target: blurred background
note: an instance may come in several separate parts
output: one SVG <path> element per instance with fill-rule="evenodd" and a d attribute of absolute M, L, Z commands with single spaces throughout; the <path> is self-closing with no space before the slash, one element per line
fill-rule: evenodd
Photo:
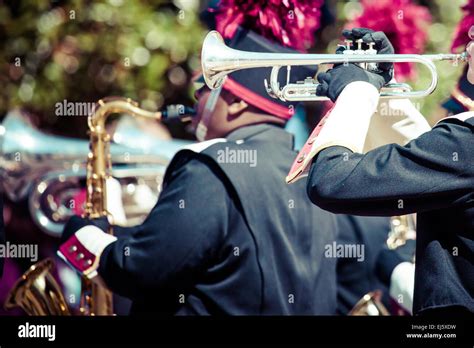
<path fill-rule="evenodd" d="M 191 107 L 194 103 L 192 79 L 200 70 L 200 49 L 202 40 L 207 32 L 206 11 L 210 1 L 186 0 L 159 0 L 45 1 L 0 0 L 0 120 L 4 120 L 8 113 L 19 108 L 27 115 L 33 127 L 45 134 L 87 140 L 87 123 L 85 117 L 58 117 L 55 112 L 57 102 L 95 102 L 101 98 L 111 96 L 128 97 L 138 101 L 141 107 L 152 110 L 160 109 L 169 104 L 180 103 Z M 462 16 L 461 6 L 466 4 L 466 0 L 429 0 L 358 1 L 314 0 L 315 5 L 323 5 L 320 25 L 310 52 L 333 53 L 340 40 L 340 32 L 344 27 L 363 26 L 385 31 L 399 53 L 450 53 L 455 30 Z M 13 201 L 7 196 L 4 211 L 7 239 L 21 243 L 36 243 L 40 245 L 40 258 L 53 255 L 58 243 L 58 237 L 46 234 L 31 220 L 32 206 L 26 199 Z M 464 68 L 445 63 L 438 63 L 439 84 L 433 96 L 415 102 L 432 125 L 447 113 L 440 106 L 449 96 Z M 32 263 L 27 260 L 7 261 L 4 275 L 0 285 L 0 305 L 14 282 Z M 397 68 L 397 79 L 408 82 L 418 89 L 426 88 L 430 78 L 426 69 L 406 65 Z M 166 125 L 166 130 L 172 138 L 193 140 L 189 127 L 180 124 Z M 307 104 L 305 124 L 311 129 L 326 106 L 322 104 Z M 72 275 L 62 274 L 68 280 Z"/>
<path fill-rule="evenodd" d="M 54 108 L 57 102 L 65 99 L 69 101 L 95 101 L 101 97 L 114 95 L 130 97 L 139 101 L 144 107 L 155 109 L 169 103 L 193 103 L 193 92 L 189 82 L 193 72 L 199 69 L 199 58 L 201 42 L 207 30 L 199 19 L 199 15 L 207 5 L 207 1 L 189 0 L 138 0 L 133 2 L 120 0 L 96 1 L 0 1 L 0 117 L 5 115 L 8 110 L 17 107 L 25 108 L 37 117 L 38 125 L 54 132 L 80 137 L 86 137 L 86 127 L 82 119 L 64 119 L 55 115 Z M 425 15 L 413 18 L 425 32 L 426 38 L 425 52 L 449 52 L 455 28 L 461 17 L 461 6 L 466 0 L 412 1 L 424 7 L 431 18 L 427 19 Z M 362 14 L 363 8 L 359 1 L 332 1 L 327 1 L 327 7 L 334 19 L 330 25 L 323 26 L 318 30 L 314 52 L 333 52 L 339 40 L 340 30 Z M 432 121 L 438 117 L 438 105 L 449 95 L 453 80 L 461 73 L 461 69 L 451 69 L 444 66 L 439 70 L 440 84 L 433 96 L 421 101 L 423 113 Z M 428 79 L 427 72 L 422 67 L 418 73 L 411 75 L 409 81 L 418 86 L 425 86 Z M 413 28 L 408 28 L 407 36 L 420 36 Z M 384 19 L 374 15 L 371 21 L 375 23 Z"/>

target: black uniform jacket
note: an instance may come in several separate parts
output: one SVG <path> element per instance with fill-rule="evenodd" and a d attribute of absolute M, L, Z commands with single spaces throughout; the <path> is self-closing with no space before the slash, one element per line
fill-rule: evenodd
<path fill-rule="evenodd" d="M 378 290 L 382 291 L 384 304 L 388 307 L 390 305 L 389 298 L 389 288 L 377 277 L 376 270 L 376 266 L 380 253 L 386 245 L 386 241 L 390 230 L 390 219 L 385 217 L 368 217 L 337 214 L 338 230 L 338 245 L 363 246 L 363 259 L 352 257 L 338 258 L 337 262 L 338 314 L 347 315 L 349 312 L 364 295 L 371 291 Z"/>
<path fill-rule="evenodd" d="M 392 144 L 380 147 L 365 154 L 353 153 L 346 148 L 335 146 L 322 150 L 314 160 L 308 178 L 308 193 L 312 201 L 327 210 L 339 213 L 388 216 L 417 212 L 417 238 L 414 313 L 420 313 L 429 309 L 454 306 L 474 311 L 474 116 L 465 120 L 450 118 L 443 120 L 431 130 L 404 146 Z"/>
<path fill-rule="evenodd" d="M 334 314 L 336 310 L 336 291 L 335 258 L 324 258 L 324 246 L 335 241 L 336 227 L 335 216 L 315 206 L 308 200 L 304 184 L 287 185 L 284 179 L 295 155 L 292 136 L 278 126 L 263 124 L 238 129 L 229 135 L 225 142 L 207 142 L 208 147 L 199 153 L 185 149 L 178 153 L 168 167 L 164 180 L 163 190 L 156 205 L 142 225 L 131 228 L 115 228 L 117 241 L 107 247 L 101 257 L 99 273 L 112 290 L 133 300 L 132 313 L 201 314 L 263 315 L 320 314 Z"/>

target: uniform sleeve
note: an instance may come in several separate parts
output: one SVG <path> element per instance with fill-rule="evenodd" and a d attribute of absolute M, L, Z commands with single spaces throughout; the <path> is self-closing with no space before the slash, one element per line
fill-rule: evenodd
<path fill-rule="evenodd" d="M 147 291 L 184 288 L 193 282 L 193 276 L 206 269 L 208 260 L 213 257 L 227 228 L 227 221 L 229 198 L 221 172 L 216 165 L 209 160 L 193 158 L 171 173 L 156 205 L 142 225 L 130 228 L 119 228 L 116 233 L 117 241 L 108 246 L 101 255 L 99 274 L 108 286 L 115 292 L 136 300 Z"/>
<path fill-rule="evenodd" d="M 474 162 L 473 158 L 474 140 L 474 123 L 472 118 L 464 121 L 454 119 L 443 121 L 431 130 L 404 146 L 393 144 L 382 146 L 364 154 L 354 153 L 345 147 L 333 146 L 321 151 L 313 161 L 308 178 L 308 194 L 312 202 L 329 211 L 350 214 L 391 216 L 444 208 L 474 200 L 473 188 L 474 184 Z"/>

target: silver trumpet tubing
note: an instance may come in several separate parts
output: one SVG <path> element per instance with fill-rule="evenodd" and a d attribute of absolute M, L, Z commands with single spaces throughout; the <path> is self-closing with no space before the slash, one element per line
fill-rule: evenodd
<path fill-rule="evenodd" d="M 86 161 L 89 150 L 89 141 L 46 134 L 34 128 L 23 113 L 17 109 L 8 113 L 0 127 L 0 174 L 2 178 L 2 190 L 13 202 L 27 199 L 33 221 L 46 233 L 53 236 L 60 236 L 65 223 L 75 212 L 71 204 L 74 198 L 80 191 L 85 189 Z M 127 223 L 136 224 L 150 211 L 136 205 L 134 198 L 135 191 L 145 185 L 150 197 L 158 197 L 165 169 L 175 153 L 191 142 L 180 140 L 162 140 L 138 129 L 135 123 L 128 120 L 128 116 L 123 116 L 124 125 L 117 128 L 114 137 L 117 141 L 110 146 L 113 164 L 112 176 L 120 182 L 121 192 Z"/>
<path fill-rule="evenodd" d="M 381 98 L 421 98 L 430 95 L 436 88 L 438 81 L 438 75 L 434 61 L 450 61 L 455 63 L 468 60 L 468 56 L 466 52 L 459 54 L 433 54 L 427 55 L 405 54 L 376 54 L 376 50 L 371 47 L 367 50 L 362 50 L 360 40 L 356 50 L 346 49 L 343 54 L 328 54 L 268 53 L 252 52 L 236 50 L 226 46 L 220 34 L 216 31 L 211 31 L 207 35 L 203 43 L 201 58 L 203 76 L 208 87 L 212 89 L 220 87 L 224 82 L 228 74 L 242 69 L 261 68 L 267 67 L 272 69 L 268 82 L 264 81 L 269 96 L 285 101 L 317 101 L 328 100 L 328 98 L 316 95 L 318 84 L 312 75 L 303 81 L 295 83 L 290 83 L 291 66 L 318 66 L 324 64 L 333 64 L 356 63 L 367 69 L 375 69 L 377 63 L 395 63 L 410 62 L 419 63 L 427 67 L 431 75 L 431 83 L 425 90 L 413 91 L 409 84 L 387 84 L 381 91 Z M 287 82 L 285 86 L 281 87 L 278 81 L 279 69 L 287 66 Z"/>

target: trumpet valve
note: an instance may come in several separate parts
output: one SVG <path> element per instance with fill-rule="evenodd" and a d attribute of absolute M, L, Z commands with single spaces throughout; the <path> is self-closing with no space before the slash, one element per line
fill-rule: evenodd
<path fill-rule="evenodd" d="M 366 51 L 365 49 L 365 54 L 369 55 L 373 55 L 377 54 L 377 50 L 374 47 L 375 43 L 373 42 L 372 42 L 368 44 L 369 46 L 369 47 Z M 366 63 L 366 69 L 370 71 L 377 71 L 378 69 L 378 64 L 376 63 Z"/>
<path fill-rule="evenodd" d="M 356 42 L 357 44 L 357 48 L 358 49 L 354 50 L 354 54 L 366 54 L 364 50 L 362 48 L 363 41 L 362 39 L 358 39 Z"/>
<path fill-rule="evenodd" d="M 354 54 L 354 52 L 351 47 L 353 46 L 353 41 L 351 40 L 347 40 L 343 41 L 345 42 L 345 48 L 346 48 L 343 52 L 343 54 Z"/>

